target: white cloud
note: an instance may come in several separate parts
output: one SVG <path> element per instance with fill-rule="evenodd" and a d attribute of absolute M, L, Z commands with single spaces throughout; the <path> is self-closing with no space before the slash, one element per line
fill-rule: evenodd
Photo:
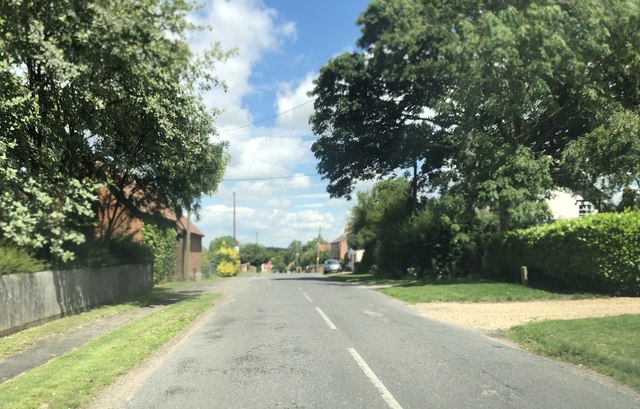
<path fill-rule="evenodd" d="M 295 22 L 276 23 L 277 13 L 274 9 L 268 8 L 262 0 L 212 0 L 190 18 L 198 25 L 211 27 L 211 30 L 203 30 L 191 34 L 188 39 L 189 43 L 194 51 L 199 53 L 218 43 L 226 50 L 236 49 L 237 54 L 216 68 L 216 73 L 228 86 L 229 92 L 217 89 L 205 94 L 204 99 L 208 106 L 225 110 L 217 122 L 222 126 L 240 126 L 253 120 L 250 113 L 241 106 L 242 98 L 255 90 L 249 81 L 253 71 L 253 67 L 266 53 L 278 50 L 285 40 L 295 40 L 296 36 Z"/>
<path fill-rule="evenodd" d="M 276 100 L 276 107 L 278 114 L 282 114 L 278 118 L 277 122 L 278 126 L 283 128 L 310 133 L 309 117 L 313 112 L 313 105 L 307 95 L 308 92 L 313 89 L 313 82 L 316 76 L 314 73 L 308 73 L 306 77 L 295 86 L 295 82 L 284 83 L 280 85 Z"/>

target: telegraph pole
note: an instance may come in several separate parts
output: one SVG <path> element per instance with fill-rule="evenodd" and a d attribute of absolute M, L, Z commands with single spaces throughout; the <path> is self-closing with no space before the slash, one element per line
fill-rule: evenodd
<path fill-rule="evenodd" d="M 236 194 L 237 193 L 233 192 L 233 234 L 234 242 L 238 241 L 236 239 Z"/>
<path fill-rule="evenodd" d="M 319 226 L 319 231 L 317 245 L 316 267 L 316 274 L 319 270 L 319 261 L 320 249 L 321 231 L 321 226 Z"/>

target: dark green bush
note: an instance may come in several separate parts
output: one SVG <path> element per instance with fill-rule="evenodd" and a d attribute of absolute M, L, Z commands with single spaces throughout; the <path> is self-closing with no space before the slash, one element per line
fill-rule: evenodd
<path fill-rule="evenodd" d="M 606 213 L 575 219 L 560 221 L 550 224 L 509 232 L 498 239 L 490 246 L 486 262 L 486 271 L 513 279 L 518 276 L 520 266 L 527 266 L 533 280 L 555 279 L 571 288 L 597 290 L 615 294 L 640 295 L 640 212 L 625 212 L 623 213 Z"/>
<path fill-rule="evenodd" d="M 28 252 L 13 245 L 4 240 L 0 242 L 0 275 L 18 273 L 26 273 L 42 271 L 47 269 L 46 263 L 34 257 Z"/>

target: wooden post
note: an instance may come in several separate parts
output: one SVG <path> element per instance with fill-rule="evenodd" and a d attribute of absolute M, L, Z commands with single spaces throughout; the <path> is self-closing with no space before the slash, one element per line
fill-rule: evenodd
<path fill-rule="evenodd" d="M 520 269 L 520 273 L 521 281 L 522 285 L 527 286 L 528 286 L 528 270 L 527 266 L 521 266 Z"/>

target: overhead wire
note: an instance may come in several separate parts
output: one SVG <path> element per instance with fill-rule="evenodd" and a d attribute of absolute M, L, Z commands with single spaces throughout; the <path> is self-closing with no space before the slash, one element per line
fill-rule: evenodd
<path fill-rule="evenodd" d="M 255 121 L 235 128 L 227 129 L 223 130 L 223 132 L 228 132 L 237 130 L 242 129 L 253 126 L 257 124 L 265 122 L 269 120 L 273 119 L 300 108 L 314 101 L 313 99 L 309 99 L 309 100 L 288 110 L 286 110 L 272 116 Z"/>

